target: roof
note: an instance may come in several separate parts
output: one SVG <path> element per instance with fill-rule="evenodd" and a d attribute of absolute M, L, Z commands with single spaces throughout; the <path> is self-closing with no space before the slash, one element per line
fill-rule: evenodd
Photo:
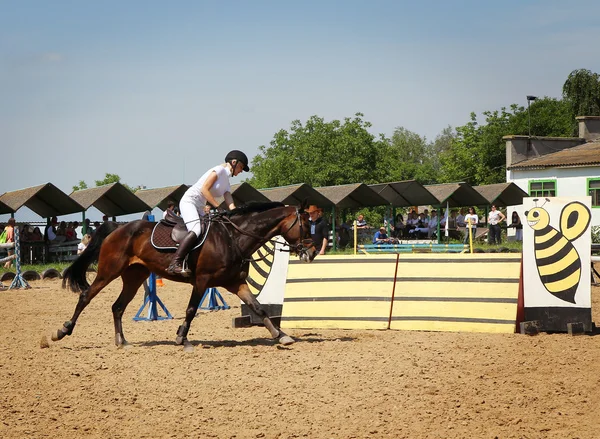
<path fill-rule="evenodd" d="M 471 186 L 466 183 L 450 183 L 446 184 L 429 185 L 423 186 L 439 201 L 434 204 L 444 206 L 447 204 L 451 207 L 488 205 L 487 199 L 485 198 Z"/>
<path fill-rule="evenodd" d="M 306 183 L 298 184 L 273 188 L 260 189 L 259 191 L 271 201 L 275 201 L 290 205 L 300 205 L 305 199 L 309 204 L 313 204 L 322 207 L 328 207 L 333 205 L 334 203 L 326 197 Z"/>
<path fill-rule="evenodd" d="M 320 193 L 331 201 L 337 208 L 356 208 L 385 205 L 390 204 L 385 198 L 381 196 L 375 191 L 364 183 L 351 184 L 314 188 Z"/>
<path fill-rule="evenodd" d="M 7 205 L 0 201 L 0 214 L 14 213 L 13 212 L 13 210 Z M 1 200 L 1 196 L 0 198 Z"/>
<path fill-rule="evenodd" d="M 11 212 L 15 212 L 25 206 L 37 214 L 44 218 L 55 216 L 64 215 L 85 211 L 81 205 L 51 183 L 47 183 L 42 185 L 5 193 L 0 199 L 1 202 L 9 207 Z"/>
<path fill-rule="evenodd" d="M 394 207 L 403 207 L 425 205 L 438 205 L 438 200 L 424 186 L 415 180 L 408 180 L 406 181 L 394 182 L 370 185 L 368 186 L 383 197 Z"/>
<path fill-rule="evenodd" d="M 152 208 L 143 201 L 121 183 L 117 182 L 98 187 L 75 191 L 69 196 L 78 202 L 86 211 L 89 207 L 93 206 L 106 215 L 111 216 L 117 216 L 143 212 Z"/>
<path fill-rule="evenodd" d="M 250 202 L 268 202 L 270 201 L 268 197 L 252 186 L 246 182 L 242 182 L 244 183 L 233 185 L 231 187 L 231 193 L 233 198 L 236 205 L 240 204 L 246 204 Z"/>
<path fill-rule="evenodd" d="M 548 154 L 519 162 L 512 165 L 507 168 L 512 170 L 519 169 L 547 168 L 558 167 L 571 167 L 600 166 L 600 141 L 594 141 L 559 151 L 554 153 Z"/>
<path fill-rule="evenodd" d="M 134 194 L 145 203 L 152 208 L 157 207 L 162 210 L 166 210 L 170 199 L 178 204 L 180 200 L 189 187 L 188 185 L 183 184 L 179 185 L 160 188 L 138 190 Z"/>
<path fill-rule="evenodd" d="M 495 204 L 499 206 L 511 206 L 523 204 L 523 198 L 529 196 L 527 193 L 514 183 L 510 182 L 508 183 L 502 183 L 478 186 L 472 187 L 478 192 L 488 201 L 488 204 Z"/>

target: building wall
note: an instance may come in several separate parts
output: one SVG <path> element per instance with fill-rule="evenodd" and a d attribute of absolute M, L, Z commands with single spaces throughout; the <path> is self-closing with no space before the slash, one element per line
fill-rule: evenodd
<path fill-rule="evenodd" d="M 562 197 L 583 197 L 588 195 L 587 190 L 587 182 L 588 178 L 600 178 L 600 167 L 595 167 L 559 168 L 555 168 L 532 170 L 507 170 L 507 182 L 513 182 L 525 191 L 529 193 L 529 181 L 534 180 L 556 180 L 556 195 Z M 591 226 L 600 226 L 600 207 L 594 207 L 592 210 L 592 215 Z M 509 219 L 514 209 L 518 212 L 522 222 L 524 222 L 524 214 L 522 206 L 510 206 L 507 209 Z"/>

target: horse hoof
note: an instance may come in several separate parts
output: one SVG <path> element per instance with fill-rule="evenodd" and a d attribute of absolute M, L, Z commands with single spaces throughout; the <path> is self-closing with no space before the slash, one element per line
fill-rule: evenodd
<path fill-rule="evenodd" d="M 295 343 L 295 340 L 291 337 L 287 335 L 283 335 L 279 340 L 279 343 L 285 346 Z"/>
<path fill-rule="evenodd" d="M 61 335 L 64 336 L 61 330 L 57 330 L 56 332 L 51 335 L 51 340 L 55 342 L 60 340 L 62 338 Z"/>
<path fill-rule="evenodd" d="M 176 343 L 176 345 L 183 345 L 184 343 L 184 339 L 185 341 L 184 337 L 180 336 L 177 336 L 175 341 Z"/>
<path fill-rule="evenodd" d="M 125 341 L 126 342 L 120 343 L 122 344 L 117 344 L 117 349 L 119 349 L 128 350 L 132 348 L 132 345 Z"/>
<path fill-rule="evenodd" d="M 195 352 L 194 351 L 194 347 L 190 342 L 186 340 L 184 344 L 184 349 L 183 347 L 184 352 L 189 353 Z"/>

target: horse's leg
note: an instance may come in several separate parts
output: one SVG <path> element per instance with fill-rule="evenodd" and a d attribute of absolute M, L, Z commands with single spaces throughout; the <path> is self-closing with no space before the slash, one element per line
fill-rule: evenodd
<path fill-rule="evenodd" d="M 54 334 L 52 334 L 52 341 L 59 341 L 67 335 L 71 335 L 77 320 L 82 311 L 99 292 L 111 282 L 119 276 L 124 268 L 124 263 L 119 263 L 122 261 L 110 261 L 110 260 L 98 265 L 98 272 L 96 277 L 89 288 L 81 292 L 73 315 L 71 319 L 63 324 L 63 327 Z"/>
<path fill-rule="evenodd" d="M 194 350 L 193 345 L 188 341 L 187 336 L 191 323 L 196 314 L 202 298 L 200 291 L 204 292 L 204 288 L 200 289 L 198 287 L 198 280 L 193 288 L 191 296 L 186 311 L 186 315 L 184 323 L 180 325 L 177 331 L 176 344 L 184 346 L 184 352 L 191 352 Z M 201 283 L 201 288 L 206 284 Z"/>
<path fill-rule="evenodd" d="M 267 313 L 262 308 L 259 302 L 251 292 L 246 282 L 244 281 L 239 284 L 234 289 L 230 290 L 232 293 L 237 294 L 240 299 L 255 313 L 262 319 L 264 325 L 269 331 L 274 339 L 277 338 L 280 343 L 284 345 L 288 345 L 294 343 L 294 339 L 286 334 L 273 324 Z"/>
<path fill-rule="evenodd" d="M 122 316 L 127 306 L 135 296 L 139 288 L 143 283 L 145 279 L 149 277 L 149 270 L 144 266 L 140 264 L 135 264 L 128 267 L 122 274 L 123 288 L 119 296 L 113 304 L 112 307 L 115 331 L 115 345 L 120 348 L 128 345 L 123 333 L 122 324 Z"/>

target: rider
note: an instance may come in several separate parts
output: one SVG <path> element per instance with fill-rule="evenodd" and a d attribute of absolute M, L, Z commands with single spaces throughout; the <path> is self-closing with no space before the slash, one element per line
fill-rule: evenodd
<path fill-rule="evenodd" d="M 189 233 L 181 241 L 172 261 L 167 270 L 168 274 L 179 274 L 188 278 L 192 272 L 188 269 L 183 267 L 183 261 L 196 242 L 201 231 L 200 217 L 205 215 L 204 208 L 207 202 L 215 208 L 219 205 L 215 198 L 223 196 L 227 205 L 230 210 L 236 208 L 231 195 L 229 177 L 238 175 L 243 171 L 249 172 L 248 159 L 245 153 L 234 149 L 226 155 L 225 162 L 210 169 L 193 185 L 186 191 L 180 202 L 180 212 Z"/>

